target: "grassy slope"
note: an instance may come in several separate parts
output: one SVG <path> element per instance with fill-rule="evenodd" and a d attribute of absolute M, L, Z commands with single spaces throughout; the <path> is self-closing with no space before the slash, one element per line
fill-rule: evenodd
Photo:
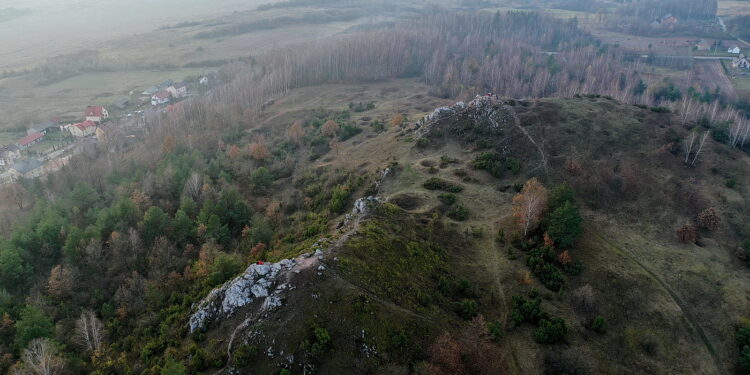
<path fill-rule="evenodd" d="M 399 226 L 387 221 L 381 226 L 367 226 L 339 254 L 342 266 L 333 278 L 311 282 L 304 290 L 324 291 L 337 302 L 322 305 L 311 300 L 298 302 L 306 310 L 288 309 L 281 315 L 290 347 L 295 348 L 312 323 L 309 316 L 316 316 L 335 332 L 334 354 L 323 359 L 323 367 L 332 371 L 359 366 L 351 361 L 353 333 L 365 326 L 379 345 L 387 345 L 388 333 L 408 326 L 414 346 L 425 346 L 437 332 L 436 326 L 454 329 L 462 324 L 445 300 L 427 309 L 399 290 L 427 290 L 433 267 L 408 266 L 409 253 L 401 246 L 415 236 L 410 221 L 440 211 L 435 192 L 424 190 L 420 184 L 432 175 L 424 160 L 438 161 L 443 154 L 461 160 L 437 172 L 438 176 L 465 185 L 458 200 L 470 210 L 469 220 L 460 223 L 444 218 L 442 222 L 463 242 L 438 270 L 471 281 L 480 291 L 480 312 L 490 319 L 506 320 L 510 295 L 526 293 L 533 288 L 543 291 L 545 310 L 566 319 L 571 331 L 568 344 L 550 348 L 534 344 L 530 325 L 508 331 L 502 346 L 515 373 L 538 373 L 543 356 L 551 351 L 574 353 L 598 373 L 656 372 L 691 373 L 726 373 L 731 369 L 734 355 L 732 329 L 749 305 L 744 295 L 750 281 L 747 270 L 732 255 L 742 230 L 743 197 L 747 195 L 746 180 L 734 191 L 723 186 L 727 176 L 747 169 L 748 156 L 710 140 L 697 169 L 685 169 L 678 156 L 658 153 L 671 128 L 682 138 L 688 133 L 666 115 L 604 99 L 551 99 L 517 109 L 523 125 L 534 138 L 542 139 L 551 164 L 547 184 L 567 180 L 578 192 L 585 209 L 586 232 L 570 252 L 584 263 L 585 272 L 577 277 L 566 276 L 567 286 L 561 294 L 551 294 L 535 280 L 529 287 L 516 281 L 518 271 L 526 269 L 523 253 L 512 256 L 493 240 L 498 228 L 511 228 L 510 207 L 513 192 L 500 192 L 497 188 L 526 180 L 530 160 L 518 176 L 510 174 L 499 181 L 469 166 L 476 149 L 450 140 L 439 148 L 417 149 L 395 128 L 377 136 L 369 129 L 341 145 L 340 153 L 348 157 L 325 156 L 313 164 L 376 169 L 398 160 L 399 171 L 382 186 L 383 197 L 416 202 L 398 216 Z M 397 111 L 415 116 L 424 112 L 421 102 L 439 103 L 423 94 L 412 81 L 391 81 L 367 87 L 359 85 L 335 85 L 299 90 L 273 107 L 267 115 L 266 124 L 287 124 L 306 108 L 342 108 L 350 101 L 376 101 L 378 109 L 354 116 L 385 117 Z M 703 246 L 677 244 L 673 229 L 692 218 L 695 210 L 682 197 L 687 181 L 701 194 L 703 205 L 716 206 L 725 220 L 720 231 L 704 234 Z M 586 284 L 592 285 L 600 314 L 610 323 L 606 335 L 597 335 L 584 327 L 583 317 L 573 309 L 573 291 Z M 364 293 L 375 310 L 365 321 L 356 318 L 349 301 Z M 614 191 L 600 179 L 611 171 L 625 175 L 633 174 L 626 189 Z M 414 278 L 381 278 L 402 261 L 414 272 Z M 571 156 L 583 163 L 584 171 L 576 176 L 566 173 L 561 165 Z M 462 182 L 453 171 L 463 168 L 474 182 Z M 425 332 L 417 328 L 423 320 L 430 321 Z M 452 248 L 446 237 L 440 241 L 443 248 Z M 523 154 L 523 139 L 516 139 L 519 152 Z"/>

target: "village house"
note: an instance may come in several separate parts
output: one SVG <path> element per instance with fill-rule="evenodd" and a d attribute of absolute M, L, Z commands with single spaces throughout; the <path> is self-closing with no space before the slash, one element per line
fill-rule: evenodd
<path fill-rule="evenodd" d="M 56 131 L 60 129 L 59 125 L 51 121 L 46 121 L 31 128 L 27 130 L 27 135 L 30 135 L 36 133 L 46 134 L 51 131 Z"/>
<path fill-rule="evenodd" d="M 741 55 L 732 62 L 732 66 L 733 68 L 742 69 L 750 69 L 750 62 L 744 55 L 740 54 Z"/>
<path fill-rule="evenodd" d="M 43 173 L 42 162 L 37 159 L 31 158 L 15 163 L 9 172 L 12 180 L 15 181 L 19 180 L 23 178 L 34 178 L 39 177 Z"/>
<path fill-rule="evenodd" d="M 170 92 L 166 90 L 162 90 L 154 94 L 151 99 L 151 104 L 154 106 L 170 103 Z"/>
<path fill-rule="evenodd" d="M 14 144 L 6 145 L 0 148 L 0 166 L 5 167 L 12 165 L 15 161 L 21 157 L 20 148 Z"/>
<path fill-rule="evenodd" d="M 44 134 L 37 132 L 36 132 L 19 139 L 16 143 L 16 145 L 22 150 L 27 148 L 34 144 L 35 144 L 41 141 L 44 136 Z"/>
<path fill-rule="evenodd" d="M 94 134 L 96 130 L 97 124 L 90 120 L 88 120 L 81 123 L 75 124 L 70 126 L 69 129 L 72 135 L 76 137 L 85 137 Z"/>
<path fill-rule="evenodd" d="M 126 109 L 128 104 L 129 104 L 129 98 L 125 97 L 123 97 L 114 102 L 112 105 L 116 108 L 120 110 L 122 110 Z"/>
<path fill-rule="evenodd" d="M 172 85 L 167 88 L 167 90 L 171 95 L 173 98 L 177 99 L 182 98 L 187 96 L 187 84 L 183 83 L 175 83 L 177 84 Z"/>
<path fill-rule="evenodd" d="M 86 108 L 84 119 L 87 121 L 92 121 L 98 123 L 100 123 L 105 120 L 109 118 L 109 114 L 105 107 L 99 106 L 90 106 Z"/>
<path fill-rule="evenodd" d="M 741 49 L 738 46 L 734 45 L 727 50 L 728 53 L 733 54 L 739 54 L 741 53 Z"/>
<path fill-rule="evenodd" d="M 142 94 L 146 96 L 152 96 L 158 92 L 164 90 L 168 87 L 175 83 L 171 80 L 167 80 L 159 84 L 152 86 L 145 90 Z"/>

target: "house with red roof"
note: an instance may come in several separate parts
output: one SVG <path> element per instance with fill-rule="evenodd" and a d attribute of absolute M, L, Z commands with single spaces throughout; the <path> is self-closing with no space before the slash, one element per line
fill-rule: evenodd
<path fill-rule="evenodd" d="M 94 134 L 98 125 L 94 121 L 88 120 L 86 121 L 72 125 L 69 128 L 72 135 L 78 137 L 85 137 Z"/>
<path fill-rule="evenodd" d="M 106 108 L 99 106 L 88 106 L 85 111 L 84 117 L 86 121 L 92 121 L 96 123 L 100 123 L 105 120 L 109 118 L 109 114 Z"/>
<path fill-rule="evenodd" d="M 162 90 L 154 94 L 151 99 L 151 104 L 154 106 L 170 103 L 171 96 L 170 92 L 166 90 Z"/>
<path fill-rule="evenodd" d="M 34 132 L 20 139 L 16 142 L 16 145 L 21 149 L 25 149 L 38 142 L 41 141 L 44 136 L 45 135 L 39 132 Z"/>

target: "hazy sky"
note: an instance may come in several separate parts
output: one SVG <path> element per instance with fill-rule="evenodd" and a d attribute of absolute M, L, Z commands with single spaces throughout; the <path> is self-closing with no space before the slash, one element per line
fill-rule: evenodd
<path fill-rule="evenodd" d="M 9 7 L 31 9 L 34 13 L 6 22 L 0 23 L 0 69 L 19 63 L 25 64 L 52 55 L 74 51 L 83 48 L 96 47 L 106 40 L 150 31 L 164 25 L 183 21 L 206 18 L 254 8 L 260 4 L 273 2 L 277 0 L 0 0 L 0 9 Z"/>

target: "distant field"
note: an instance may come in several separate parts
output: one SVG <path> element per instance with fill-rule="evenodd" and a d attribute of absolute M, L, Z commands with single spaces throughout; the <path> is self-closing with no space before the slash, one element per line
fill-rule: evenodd
<path fill-rule="evenodd" d="M 750 14 L 750 1 L 728 1 L 720 0 L 718 3 L 718 9 L 717 16 L 735 16 L 745 14 Z"/>
<path fill-rule="evenodd" d="M 29 8 L 32 12 L 24 16 L 0 23 L 0 70 L 36 63 L 48 57 L 82 49 L 98 49 L 106 46 L 108 40 L 125 36 L 148 33 L 162 26 L 188 20 L 192 21 L 231 14 L 235 11 L 242 11 L 253 9 L 261 4 L 276 2 L 278 0 L 212 0 L 209 7 L 203 0 L 111 0 L 107 1 L 89 0 L 70 1 L 48 0 L 8 0 L 1 3 L 0 7 Z"/>
<path fill-rule="evenodd" d="M 750 76 L 739 76 L 738 78 L 734 79 L 733 80 L 733 84 L 734 83 L 737 90 L 745 91 L 746 92 L 750 92 Z"/>
<path fill-rule="evenodd" d="M 25 134 L 18 133 L 14 132 L 0 131 L 0 145 L 4 145 L 6 144 L 13 143 L 18 139 L 25 135 Z"/>

